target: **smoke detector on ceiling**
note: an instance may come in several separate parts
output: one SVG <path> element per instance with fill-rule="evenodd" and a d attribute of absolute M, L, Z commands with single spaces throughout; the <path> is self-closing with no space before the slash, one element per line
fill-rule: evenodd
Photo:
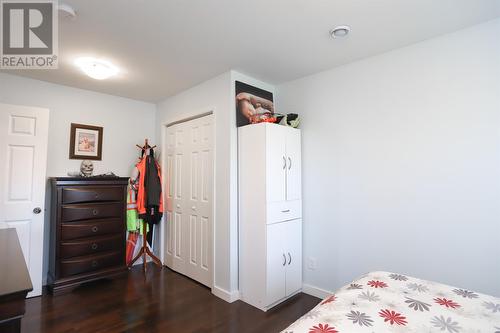
<path fill-rule="evenodd" d="M 351 29 L 350 27 L 346 25 L 341 25 L 343 26 L 338 26 L 330 30 L 330 36 L 333 38 L 341 38 L 345 37 L 349 34 Z"/>
<path fill-rule="evenodd" d="M 72 7 L 69 5 L 64 3 L 60 3 L 58 7 L 59 13 L 59 17 L 61 18 L 73 20 L 76 19 L 76 12 L 73 7 Z"/>

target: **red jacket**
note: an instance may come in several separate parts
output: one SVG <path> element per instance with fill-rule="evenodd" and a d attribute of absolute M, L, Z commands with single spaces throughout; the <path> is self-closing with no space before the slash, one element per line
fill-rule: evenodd
<path fill-rule="evenodd" d="M 137 198 L 137 209 L 139 214 L 145 214 L 146 212 L 145 202 L 146 202 L 145 198 L 146 194 L 144 184 L 145 177 L 144 176 L 146 173 L 146 158 L 142 158 L 136 166 L 139 172 L 139 184 Z M 160 165 L 155 161 L 156 166 L 158 171 L 158 176 L 160 180 L 160 183 L 162 183 L 162 178 Z M 160 199 L 159 212 L 163 214 L 163 199 L 161 194 Z"/>

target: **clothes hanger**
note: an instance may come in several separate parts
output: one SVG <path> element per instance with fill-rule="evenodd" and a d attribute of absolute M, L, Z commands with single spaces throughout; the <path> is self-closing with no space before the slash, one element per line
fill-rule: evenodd
<path fill-rule="evenodd" d="M 143 272 L 146 273 L 147 256 L 149 256 L 155 264 L 161 268 L 163 267 L 160 260 L 155 256 L 149 248 L 147 241 L 147 223 L 143 221 L 142 225 L 143 229 L 142 237 L 143 235 L 142 246 L 138 254 L 134 258 L 129 265 L 130 269 L 136 261 L 142 256 L 143 258 Z M 137 145 L 136 146 L 141 149 L 144 154 L 147 149 L 152 149 L 156 148 L 156 145 L 152 146 L 149 146 L 148 139 L 146 138 L 143 146 Z"/>

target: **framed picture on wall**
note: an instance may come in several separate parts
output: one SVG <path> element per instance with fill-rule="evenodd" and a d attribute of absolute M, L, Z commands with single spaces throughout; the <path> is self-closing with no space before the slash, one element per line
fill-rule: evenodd
<path fill-rule="evenodd" d="M 269 120 L 274 117 L 274 109 L 273 94 L 270 92 L 250 85 L 239 81 L 235 81 L 235 91 L 236 113 L 237 127 L 244 126 L 250 124 Z"/>
<path fill-rule="evenodd" d="M 102 149 L 103 131 L 103 127 L 71 123 L 70 138 L 70 143 L 69 158 L 72 159 L 101 160 L 102 160 Z"/>

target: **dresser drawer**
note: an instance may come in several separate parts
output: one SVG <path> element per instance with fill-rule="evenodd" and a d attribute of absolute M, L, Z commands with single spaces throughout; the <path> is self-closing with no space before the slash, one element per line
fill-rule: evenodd
<path fill-rule="evenodd" d="M 65 205 L 61 207 L 62 213 L 62 221 L 64 222 L 81 220 L 92 219 L 97 219 L 109 217 L 121 217 L 124 213 L 124 207 L 122 203 L 108 203 L 104 204 L 100 203 L 101 204 L 85 204 Z"/>
<path fill-rule="evenodd" d="M 114 234 L 122 232 L 125 232 L 124 222 L 120 219 L 109 219 L 105 220 L 91 220 L 66 223 L 61 223 L 61 240 L 66 240 L 96 236 L 99 236 L 109 234 Z"/>
<path fill-rule="evenodd" d="M 62 241 L 60 247 L 60 257 L 64 259 L 74 257 L 92 254 L 120 249 L 122 249 L 124 241 L 123 236 L 119 234 L 116 235 L 82 239 L 71 240 L 67 241 Z"/>
<path fill-rule="evenodd" d="M 108 252 L 103 254 L 90 256 L 76 257 L 71 259 L 61 260 L 60 265 L 60 273 L 61 277 L 65 277 L 77 274 L 84 273 L 119 265 L 124 263 L 124 255 L 122 252 L 118 252 Z"/>
<path fill-rule="evenodd" d="M 83 186 L 79 187 L 67 187 L 62 189 L 62 204 L 82 203 L 89 202 L 114 201 L 122 201 L 124 197 L 123 187 L 92 187 Z"/>
<path fill-rule="evenodd" d="M 302 200 L 295 200 L 293 201 L 285 201 L 268 203 L 267 208 L 267 224 L 270 224 L 290 220 L 297 219 L 302 217 Z"/>

